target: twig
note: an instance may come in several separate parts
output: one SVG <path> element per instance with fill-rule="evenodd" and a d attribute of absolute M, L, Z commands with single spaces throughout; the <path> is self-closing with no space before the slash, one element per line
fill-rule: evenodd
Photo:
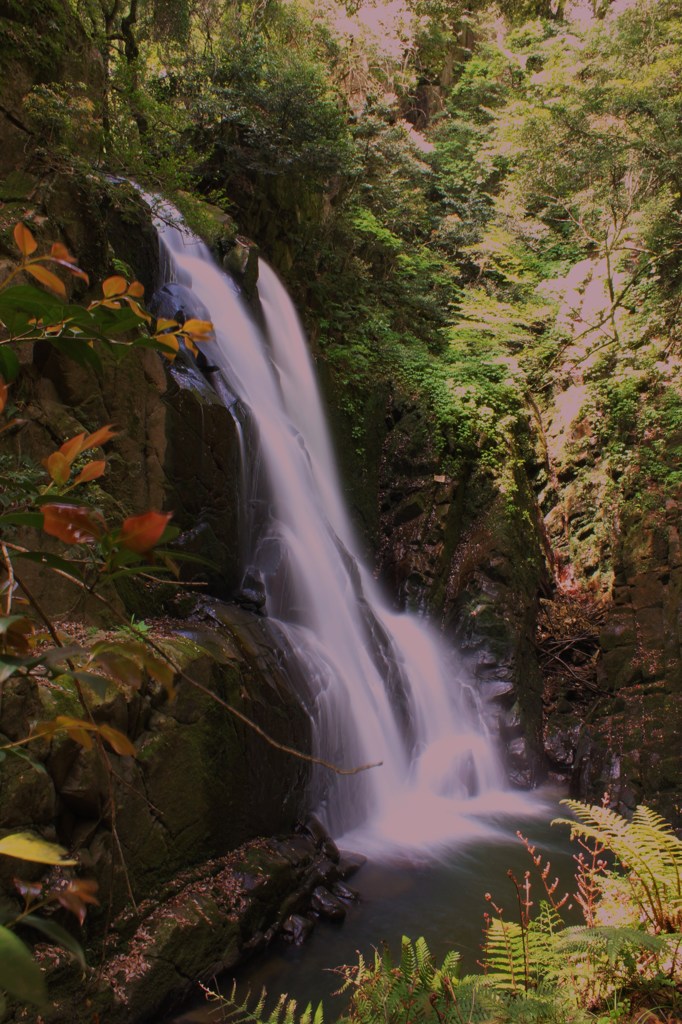
<path fill-rule="evenodd" d="M 294 748 L 276 741 L 249 717 L 186 674 L 161 647 L 149 637 L 145 636 L 140 638 L 153 650 L 160 655 L 179 677 L 199 691 L 205 694 L 254 731 L 266 742 L 274 748 L 312 764 L 316 764 L 340 775 L 353 775 L 383 765 L 383 761 L 374 762 L 347 769 L 339 767 L 323 759 L 299 751 Z M 123 625 L 128 625 L 127 619 L 105 597 L 87 586 L 80 580 L 61 569 L 50 567 L 51 571 L 72 583 L 80 589 L 90 594 L 106 607 Z M 39 612 L 58 646 L 63 646 L 43 613 Z M 8 547 L 21 553 L 28 550 L 8 542 Z"/>
<path fill-rule="evenodd" d="M 11 612 L 13 592 L 15 583 L 15 576 L 12 564 L 5 544 L 3 541 L 0 546 L 2 551 L 6 569 L 8 576 L 8 589 L 6 602 L 5 615 L 9 616 Z"/>

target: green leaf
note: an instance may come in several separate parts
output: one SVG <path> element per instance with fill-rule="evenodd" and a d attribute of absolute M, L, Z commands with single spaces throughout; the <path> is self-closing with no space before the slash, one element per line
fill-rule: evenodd
<path fill-rule="evenodd" d="M 20 513 L 6 513 L 0 517 L 0 525 L 14 525 L 29 526 L 41 529 L 43 522 L 43 518 L 41 513 L 28 512 Z"/>
<path fill-rule="evenodd" d="M 53 944 L 65 949 L 73 955 L 84 970 L 86 965 L 83 950 L 79 942 L 63 927 L 50 919 L 46 919 L 34 914 L 29 914 L 22 918 L 21 923 L 28 925 L 44 934 Z"/>
<path fill-rule="evenodd" d="M 48 339 L 61 351 L 70 359 L 82 366 L 91 367 L 98 371 L 102 371 L 102 364 L 99 356 L 93 348 L 91 348 L 86 339 L 82 337 L 69 337 L 60 336 Z"/>
<path fill-rule="evenodd" d="M 100 700 L 104 700 L 107 694 L 107 690 L 111 684 L 111 680 L 91 672 L 81 671 L 76 671 L 68 674 L 72 677 L 88 686 Z"/>
<path fill-rule="evenodd" d="M 13 656 L 3 655 L 0 658 L 0 684 L 19 672 L 24 666 L 25 659 L 12 657 Z"/>
<path fill-rule="evenodd" d="M 0 345 L 0 374 L 8 384 L 16 379 L 19 371 L 19 361 L 13 349 L 7 344 Z"/>
<path fill-rule="evenodd" d="M 60 846 L 50 843 L 31 833 L 23 832 L 21 833 L 13 833 L 0 839 L 0 854 L 28 861 L 46 864 L 71 865 L 77 864 L 76 860 L 68 858 L 68 852 Z"/>
<path fill-rule="evenodd" d="M 0 321 L 5 324 L 10 334 L 15 335 L 30 331 L 34 334 L 36 327 L 28 322 L 34 319 L 42 320 L 47 325 L 60 322 L 64 316 L 65 307 L 63 303 L 54 297 L 31 285 L 19 285 L 9 288 L 0 295 Z"/>
<path fill-rule="evenodd" d="M 43 774 L 47 774 L 47 770 L 42 763 L 36 760 L 26 751 L 20 748 L 12 748 L 5 751 L 0 751 L 3 758 L 8 754 L 25 761 L 35 770 Z"/>
<path fill-rule="evenodd" d="M 55 555 L 49 553 L 36 551 L 30 551 L 26 552 L 19 552 L 17 556 L 53 569 L 61 570 L 82 581 L 82 575 L 79 566 L 75 563 Z M 43 522 L 43 518 L 42 514 L 37 514 L 41 527 Z"/>
<path fill-rule="evenodd" d="M 47 997 L 46 985 L 44 975 L 33 959 L 27 947 L 14 933 L 4 926 L 0 926 L 0 988 L 16 998 L 40 1006 L 45 1004 Z"/>

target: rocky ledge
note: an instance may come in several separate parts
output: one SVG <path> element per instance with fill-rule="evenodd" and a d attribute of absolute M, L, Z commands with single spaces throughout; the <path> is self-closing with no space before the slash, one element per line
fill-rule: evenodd
<path fill-rule="evenodd" d="M 320 917 L 336 920 L 344 918 L 347 904 L 357 896 L 344 882 L 364 861 L 359 855 L 342 855 L 314 818 L 296 833 L 280 839 L 254 840 L 223 857 L 216 858 L 177 875 L 159 892 L 133 910 L 129 908 L 113 922 L 106 944 L 106 959 L 101 969 L 88 968 L 86 980 L 70 960 L 51 946 L 38 953 L 50 976 L 54 1001 L 44 1020 L 56 1024 L 85 1018 L 106 1020 L 110 1024 L 132 1024 L 173 1008 L 200 982 L 208 982 L 218 974 L 235 968 L 253 953 L 266 947 L 278 935 L 292 942 L 303 942 Z"/>

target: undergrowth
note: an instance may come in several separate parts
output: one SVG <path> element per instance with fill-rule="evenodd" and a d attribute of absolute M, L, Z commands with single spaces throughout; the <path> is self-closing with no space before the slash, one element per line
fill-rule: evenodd
<path fill-rule="evenodd" d="M 630 821 L 609 808 L 565 800 L 573 818 L 558 818 L 555 823 L 569 826 L 578 848 L 572 892 L 563 892 L 558 878 L 552 878 L 550 863 L 519 833 L 533 864 L 521 879 L 508 872 L 514 892 L 512 916 L 487 893 L 490 910 L 485 917 L 481 973 L 459 977 L 460 955 L 450 950 L 438 966 L 424 938 L 403 938 L 399 960 L 386 947 L 368 958 L 358 953 L 358 963 L 337 968 L 342 981 L 337 994 L 349 999 L 348 1008 L 336 1024 L 536 1024 L 609 1024 L 674 1024 L 682 1012 L 682 843 L 667 822 L 650 809 L 640 805 Z M 266 1015 L 266 992 L 254 1004 L 236 998 L 235 989 L 228 997 L 206 990 L 223 1024 L 323 1024 L 323 1005 L 299 1010 L 296 1001 L 283 994 L 272 1011 Z M 578 907 L 585 922 L 579 926 L 567 924 L 566 913 Z M 533 875 L 542 893 L 535 904 Z"/>

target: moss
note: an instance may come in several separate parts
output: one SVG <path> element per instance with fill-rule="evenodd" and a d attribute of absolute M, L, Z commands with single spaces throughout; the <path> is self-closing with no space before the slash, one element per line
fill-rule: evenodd
<path fill-rule="evenodd" d="M 0 35 L 0 82 L 12 72 L 12 62 L 20 62 L 23 67 L 31 67 L 38 81 L 51 81 L 74 42 L 75 23 L 67 4 L 60 0 L 7 0 L 3 5 L 3 15 L 0 19 L 1 30 Z"/>

